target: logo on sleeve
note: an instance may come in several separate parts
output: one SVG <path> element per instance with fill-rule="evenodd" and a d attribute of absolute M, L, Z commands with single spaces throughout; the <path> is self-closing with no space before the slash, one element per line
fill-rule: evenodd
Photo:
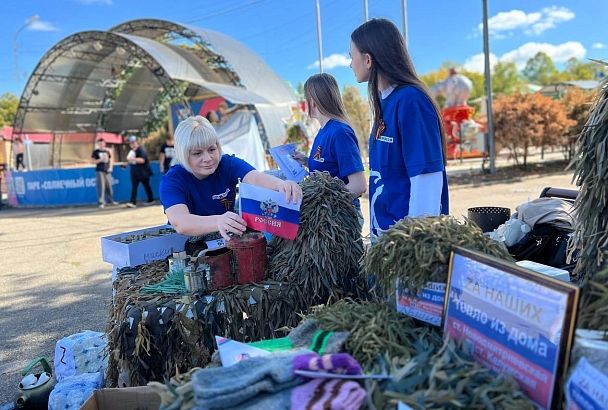
<path fill-rule="evenodd" d="M 321 153 L 321 146 L 318 146 L 313 156 L 313 160 L 314 160 L 318 162 L 323 162 L 325 161 Z"/>
<path fill-rule="evenodd" d="M 219 200 L 224 206 L 226 210 L 231 210 L 233 201 L 229 198 L 228 199 L 228 195 L 230 192 L 230 188 L 227 188 L 225 192 L 218 194 L 212 195 L 212 199 L 215 200 Z"/>

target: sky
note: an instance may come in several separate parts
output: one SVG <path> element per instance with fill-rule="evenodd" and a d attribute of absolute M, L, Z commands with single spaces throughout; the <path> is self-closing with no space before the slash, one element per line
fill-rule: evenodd
<path fill-rule="evenodd" d="M 0 94 L 7 92 L 20 96 L 28 78 L 46 52 L 59 41 L 80 31 L 105 30 L 125 21 L 142 18 L 155 18 L 193 25 L 222 32 L 243 43 L 259 55 L 280 77 L 294 86 L 319 71 L 316 29 L 315 0 L 224 0 L 218 1 L 144 0 L 3 0 L 0 4 Z M 520 68 L 540 50 L 549 54 L 559 67 L 571 57 L 583 60 L 589 58 L 608 60 L 608 0 L 488 0 L 489 10 L 491 62 L 512 61 Z M 407 0 L 408 49 L 418 73 L 423 74 L 437 69 L 447 60 L 471 70 L 483 72 L 482 0 Z M 340 85 L 355 85 L 356 81 L 350 68 L 348 55 L 351 32 L 364 21 L 363 0 L 320 0 L 324 70 L 337 78 Z M 401 0 L 368 0 L 369 18 L 382 17 L 392 20 L 399 28 L 403 28 Z"/>

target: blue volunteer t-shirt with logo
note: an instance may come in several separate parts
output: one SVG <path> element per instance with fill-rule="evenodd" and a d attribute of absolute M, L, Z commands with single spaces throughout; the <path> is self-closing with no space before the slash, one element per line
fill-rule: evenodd
<path fill-rule="evenodd" d="M 352 128 L 347 124 L 331 118 L 319 131 L 314 141 L 308 161 L 308 167 L 310 172 L 318 171 L 320 172 L 327 171 L 331 176 L 340 178 L 346 185 L 348 182 L 348 175 L 364 171 L 360 152 L 355 134 Z M 358 207 L 359 203 L 358 198 L 354 203 Z"/>
<path fill-rule="evenodd" d="M 443 172 L 443 186 L 441 200 L 441 214 L 448 214 L 449 208 L 447 177 L 444 164 L 438 119 L 432 103 L 422 91 L 413 86 L 402 86 L 394 90 L 381 102 L 384 124 L 384 129 L 376 139 L 376 129 L 372 130 L 369 143 L 370 174 L 369 183 L 370 213 L 370 227 L 372 235 L 378 236 L 381 230 L 386 230 L 396 222 L 408 215 L 411 185 L 410 178 L 418 175 L 439 172 Z"/>
<path fill-rule="evenodd" d="M 240 177 L 241 181 L 254 168 L 245 161 L 232 155 L 224 154 L 220 160 L 218 167 L 214 173 L 201 180 L 197 178 L 181 165 L 174 165 L 163 177 L 160 184 L 160 199 L 165 210 L 176 204 L 185 204 L 191 214 L 201 216 L 219 215 L 234 210 L 236 186 Z"/>

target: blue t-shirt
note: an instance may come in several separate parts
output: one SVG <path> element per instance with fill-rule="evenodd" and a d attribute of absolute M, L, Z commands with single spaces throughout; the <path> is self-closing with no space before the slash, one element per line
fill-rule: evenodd
<path fill-rule="evenodd" d="M 340 178 L 346 184 L 348 184 L 348 175 L 363 171 L 364 169 L 358 144 L 357 139 L 353 130 L 349 125 L 334 119 L 330 119 L 319 131 L 313 143 L 310 155 L 308 161 L 308 167 L 310 172 L 318 171 L 320 172 L 327 171 L 331 176 Z M 357 198 L 354 205 L 358 206 L 359 202 Z"/>
<path fill-rule="evenodd" d="M 201 216 L 219 215 L 234 210 L 236 186 L 240 177 L 241 181 L 254 168 L 245 161 L 234 156 L 224 154 L 220 160 L 218 167 L 214 173 L 201 180 L 197 178 L 180 165 L 173 166 L 163 177 L 160 184 L 160 199 L 165 210 L 176 204 L 185 204 L 191 214 Z"/>
<path fill-rule="evenodd" d="M 379 235 L 379 229 L 385 230 L 399 220 L 407 216 L 409 212 L 410 190 L 410 178 L 418 175 L 437 172 L 443 172 L 443 186 L 441 200 L 441 214 L 449 214 L 449 205 L 447 176 L 445 171 L 438 117 L 431 102 L 423 92 L 414 86 L 402 86 L 392 91 L 382 102 L 382 111 L 385 128 L 376 139 L 376 129 L 372 130 L 369 145 L 370 175 L 369 184 L 370 210 L 370 227 L 372 235 Z"/>

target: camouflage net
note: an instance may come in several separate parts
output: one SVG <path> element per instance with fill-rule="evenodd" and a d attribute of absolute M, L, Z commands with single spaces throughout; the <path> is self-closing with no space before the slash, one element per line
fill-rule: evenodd
<path fill-rule="evenodd" d="M 164 279 L 168 265 L 166 260 L 121 271 L 114 284 L 115 302 L 110 311 L 107 329 L 108 338 L 109 362 L 106 378 L 108 387 L 145 385 L 150 381 L 165 381 L 194 367 L 203 367 L 208 364 L 215 348 L 214 336 L 218 335 L 241 341 L 254 341 L 273 338 L 285 335 L 278 329 L 296 326 L 300 320 L 298 314 L 306 311 L 310 305 L 297 285 L 269 281 L 256 284 L 240 285 L 213 292 L 208 296 L 197 297 L 184 295 L 142 294 L 138 291 L 144 286 L 160 282 Z"/>
<path fill-rule="evenodd" d="M 364 282 L 359 274 L 359 261 L 363 254 L 363 245 L 358 215 L 353 203 L 353 198 L 340 179 L 331 177 L 327 172 L 314 172 L 301 183 L 303 198 L 300 210 L 300 225 L 297 236 L 293 241 L 273 236 L 270 246 L 272 250 L 269 259 L 269 275 L 273 280 L 299 284 L 305 294 L 315 303 L 323 303 L 334 302 L 348 296 L 361 297 L 365 295 Z"/>

